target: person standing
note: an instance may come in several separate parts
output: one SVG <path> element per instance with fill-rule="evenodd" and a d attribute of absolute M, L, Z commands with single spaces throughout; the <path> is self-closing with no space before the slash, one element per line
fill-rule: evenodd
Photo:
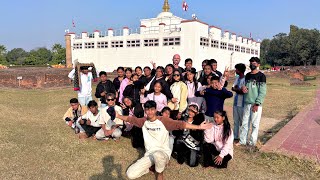
<path fill-rule="evenodd" d="M 243 93 L 241 89 L 241 87 L 245 85 L 245 77 L 244 73 L 246 69 L 246 67 L 244 64 L 240 63 L 235 65 L 236 72 L 237 76 L 234 82 L 232 89 L 232 91 L 236 92 L 236 94 L 234 98 L 233 110 L 234 128 L 234 139 L 235 141 L 239 141 L 239 130 L 242 123 L 243 114 L 244 102 L 244 98 Z"/>
<path fill-rule="evenodd" d="M 105 71 L 101 71 L 99 74 L 100 80 L 101 80 L 97 86 L 96 89 L 95 96 L 96 98 L 100 98 L 101 106 L 101 108 L 103 108 L 107 106 L 107 103 L 105 98 L 106 94 L 111 93 L 112 93 L 116 94 L 116 90 L 113 84 L 109 79 L 108 81 L 107 73 Z"/>
<path fill-rule="evenodd" d="M 250 66 L 251 72 L 246 74 L 245 79 L 245 86 L 242 86 L 242 91 L 245 95 L 244 96 L 244 107 L 243 118 L 241 127 L 240 132 L 240 142 L 236 145 L 247 145 L 247 138 L 250 137 L 248 144 L 251 146 L 255 146 L 257 142 L 259 126 L 261 118 L 262 110 L 262 105 L 264 101 L 267 92 L 266 77 L 263 73 L 258 70 L 258 68 L 260 65 L 260 59 L 256 57 L 252 57 L 249 61 L 250 61 Z M 250 125 L 252 125 L 252 132 L 250 136 L 248 136 Z"/>

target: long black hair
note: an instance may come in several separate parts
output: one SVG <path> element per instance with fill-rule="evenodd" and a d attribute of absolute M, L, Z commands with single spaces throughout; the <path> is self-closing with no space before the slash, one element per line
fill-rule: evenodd
<path fill-rule="evenodd" d="M 194 74 L 193 81 L 195 89 L 196 92 L 198 88 L 198 82 L 196 78 L 196 69 L 194 68 L 189 69 L 191 70 L 186 70 L 185 78 L 185 82 L 186 84 L 188 80 L 187 77 L 187 73 L 189 72 L 193 74 Z"/>
<path fill-rule="evenodd" d="M 224 144 L 225 143 L 231 134 L 231 130 L 230 123 L 229 123 L 226 111 L 223 111 L 219 110 L 214 112 L 216 113 L 214 114 L 217 114 L 223 117 L 224 117 L 223 124 L 223 136 L 222 140 Z"/>

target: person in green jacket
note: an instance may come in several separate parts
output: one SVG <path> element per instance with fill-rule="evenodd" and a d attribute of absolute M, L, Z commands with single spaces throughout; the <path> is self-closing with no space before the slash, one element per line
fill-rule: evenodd
<path fill-rule="evenodd" d="M 240 140 L 238 145 L 246 145 L 255 146 L 257 141 L 258 135 L 259 126 L 261 118 L 262 110 L 262 104 L 263 104 L 267 89 L 266 82 L 266 77 L 263 73 L 259 71 L 260 61 L 259 57 L 253 57 L 249 60 L 250 62 L 250 66 L 251 72 L 247 73 L 245 77 L 245 85 L 241 89 L 244 94 L 244 107 L 242 123 L 240 130 Z M 251 124 L 252 126 L 252 132 L 250 136 L 248 135 Z M 249 143 L 248 141 L 249 136 Z"/>

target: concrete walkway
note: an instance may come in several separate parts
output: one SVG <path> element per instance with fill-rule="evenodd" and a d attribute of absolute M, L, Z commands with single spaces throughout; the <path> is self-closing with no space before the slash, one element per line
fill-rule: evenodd
<path fill-rule="evenodd" d="M 286 125 L 273 137 L 261 148 L 262 151 L 267 152 L 274 152 L 290 156 L 296 156 L 296 157 L 310 160 L 320 162 L 320 89 L 317 90 L 316 99 L 303 110 L 300 112 Z"/>

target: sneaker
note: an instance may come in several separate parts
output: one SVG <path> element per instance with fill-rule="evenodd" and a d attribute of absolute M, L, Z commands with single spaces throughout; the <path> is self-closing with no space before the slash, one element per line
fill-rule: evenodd
<path fill-rule="evenodd" d="M 76 134 L 80 133 L 80 129 L 77 127 L 74 128 L 75 134 Z"/>

